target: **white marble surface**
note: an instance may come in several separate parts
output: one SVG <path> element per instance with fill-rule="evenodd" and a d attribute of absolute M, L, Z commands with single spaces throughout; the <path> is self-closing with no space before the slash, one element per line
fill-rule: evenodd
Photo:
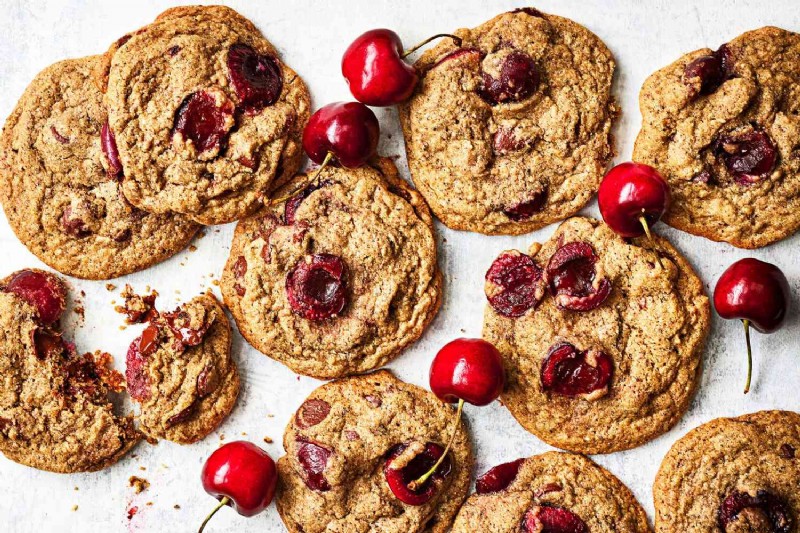
<path fill-rule="evenodd" d="M 95 474 L 59 475 L 33 470 L 0 458 L 0 530 L 17 532 L 70 531 L 193 531 L 214 502 L 200 487 L 199 474 L 203 461 L 222 439 L 248 438 L 263 445 L 275 459 L 282 454 L 281 435 L 291 414 L 318 382 L 295 374 L 249 347 L 237 333 L 232 350 L 244 376 L 241 398 L 232 416 L 206 441 L 185 448 L 165 441 L 156 446 L 142 445 L 114 467 Z M 544 0 L 535 4 L 542 10 L 574 19 L 598 34 L 614 52 L 619 65 L 615 91 L 624 111 L 617 130 L 619 161 L 628 160 L 640 120 L 637 103 L 638 90 L 647 75 L 685 52 L 705 46 L 715 47 L 744 31 L 768 24 L 800 31 L 800 15 L 793 1 L 612 1 Z M 351 98 L 339 70 L 340 56 L 352 38 L 373 27 L 391 27 L 410 45 L 431 34 L 480 23 L 502 11 L 522 5 L 517 1 L 458 0 L 387 2 L 373 0 L 319 1 L 243 0 L 229 3 L 254 21 L 310 86 L 316 105 Z M 755 389 L 748 397 L 740 393 L 746 372 L 741 325 L 715 319 L 707 351 L 701 389 L 683 420 L 669 433 L 639 449 L 595 458 L 631 487 L 653 519 L 651 485 L 663 455 L 677 438 L 694 426 L 719 416 L 737 415 L 765 408 L 799 408 L 798 392 L 800 332 L 796 311 L 792 313 L 784 330 L 769 336 L 755 334 Z M 156 0 L 129 2 L 94 0 L 1 0 L 0 17 L 0 115 L 7 116 L 27 84 L 40 69 L 60 59 L 99 53 L 123 33 L 147 23 L 173 2 Z M 401 378 L 427 387 L 428 363 L 438 347 L 456 336 L 480 336 L 484 303 L 483 273 L 499 251 L 548 237 L 554 227 L 521 237 L 488 237 L 451 231 L 437 224 L 446 289 L 443 308 L 423 338 L 390 366 Z M 140 289 L 149 284 L 160 290 L 163 308 L 213 286 L 227 256 L 233 225 L 209 228 L 205 237 L 196 241 L 197 251 L 186 251 L 156 267 L 114 282 L 120 286 L 129 283 Z M 128 344 L 138 333 L 138 328 L 118 329 L 122 322 L 110 302 L 118 296 L 106 290 L 105 283 L 70 279 L 74 292 L 84 290 L 85 322 L 68 312 L 67 324 L 80 350 L 104 349 L 116 355 L 120 367 Z M 721 272 L 736 259 L 749 255 L 779 264 L 787 274 L 796 294 L 800 285 L 799 235 L 762 250 L 746 252 L 657 226 L 687 255 L 710 289 Z M 478 473 L 499 462 L 544 451 L 548 447 L 520 427 L 498 403 L 485 408 L 468 407 L 465 412 L 476 443 Z M 274 505 L 261 515 L 246 520 L 228 509 L 218 514 L 208 531 L 284 531 Z M 0 217 L 0 276 L 26 266 L 43 266 L 14 237 L 4 217 Z M 396 114 L 392 109 L 378 111 L 383 130 L 381 153 L 398 156 L 407 176 Z M 137 496 L 126 482 L 131 474 L 147 478 L 152 487 Z M 139 513 L 129 522 L 126 510 L 137 505 Z M 595 202 L 585 212 L 598 215 Z M 276 442 L 263 444 L 266 435 Z"/>

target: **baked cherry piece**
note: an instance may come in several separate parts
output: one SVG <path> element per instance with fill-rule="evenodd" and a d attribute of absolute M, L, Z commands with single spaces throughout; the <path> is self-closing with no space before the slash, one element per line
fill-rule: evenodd
<path fill-rule="evenodd" d="M 751 257 L 734 262 L 720 277 L 714 291 L 714 306 L 720 316 L 726 319 L 739 319 L 743 321 L 746 340 L 748 360 L 748 372 L 745 393 L 749 392 L 752 374 L 752 351 L 750 341 L 750 325 L 762 333 L 772 333 L 780 328 L 786 316 L 790 301 L 790 290 L 787 278 L 777 266 Z"/>
<path fill-rule="evenodd" d="M 173 139 L 178 137 L 191 142 L 198 154 L 220 148 L 225 141 L 228 133 L 234 123 L 233 117 L 234 107 L 232 103 L 224 100 L 220 95 L 221 102 L 214 94 L 207 91 L 198 91 L 186 97 L 176 112 L 175 123 L 173 130 Z"/>
<path fill-rule="evenodd" d="M 667 182 L 654 168 L 644 164 L 627 162 L 616 166 L 609 171 L 602 180 L 598 193 L 599 208 L 606 224 L 619 235 L 626 238 L 634 238 L 647 234 L 650 238 L 650 227 L 657 222 L 670 206 L 670 191 Z"/>
<path fill-rule="evenodd" d="M 333 183 L 329 180 L 325 180 L 311 183 L 286 201 L 284 209 L 284 222 L 289 225 L 294 224 L 295 220 L 295 214 L 301 203 L 316 190 L 317 190 Z"/>
<path fill-rule="evenodd" d="M 714 146 L 715 153 L 723 159 L 726 167 L 737 183 L 744 185 L 750 185 L 761 181 L 769 175 L 775 167 L 777 159 L 777 150 L 773 142 L 767 133 L 758 128 L 747 133 L 724 135 L 717 139 Z"/>
<path fill-rule="evenodd" d="M 420 506 L 430 501 L 452 471 L 452 462 L 446 452 L 440 445 L 430 442 L 423 446 L 419 443 L 395 445 L 389 452 L 384 465 L 384 475 L 391 491 L 400 501 L 409 505 Z M 419 479 L 428 471 L 433 472 L 420 483 Z"/>
<path fill-rule="evenodd" d="M 517 459 L 517 460 L 495 466 L 481 476 L 476 479 L 476 494 L 484 494 L 498 492 L 507 488 L 515 479 L 525 459 Z"/>
<path fill-rule="evenodd" d="M 530 256 L 516 251 L 509 251 L 502 254 L 494 261 L 485 276 L 487 283 L 485 290 L 487 298 L 493 309 L 504 316 L 511 317 L 520 317 L 530 309 L 535 309 L 543 298 L 545 291 L 545 284 L 542 270 Z"/>
<path fill-rule="evenodd" d="M 348 300 L 346 276 L 347 269 L 344 262 L 340 257 L 330 254 L 316 254 L 300 259 L 286 277 L 286 291 L 288 300 L 293 312 L 309 320 L 318 321 L 334 317 L 341 313 Z"/>
<path fill-rule="evenodd" d="M 565 244 L 556 250 L 550 259 L 545 271 L 545 276 L 550 290 L 559 308 L 574 311 L 587 311 L 595 309 L 603 303 L 611 292 L 611 282 L 597 270 L 598 257 L 590 244 L 582 241 L 577 241 Z"/>
<path fill-rule="evenodd" d="M 721 504 L 718 511 L 718 523 L 721 530 L 726 531 L 731 522 L 741 523 L 749 527 L 748 531 L 760 531 L 772 533 L 789 533 L 792 529 L 794 521 L 785 503 L 779 498 L 764 490 L 758 490 L 755 498 L 747 493 L 734 490 Z"/>
<path fill-rule="evenodd" d="M 282 91 L 283 85 L 282 71 L 277 59 L 269 55 L 257 53 L 253 48 L 244 44 L 237 44 L 230 47 L 228 52 L 227 63 L 229 77 L 237 96 L 239 104 L 248 113 L 255 113 L 266 107 L 273 105 L 278 99 Z"/>
<path fill-rule="evenodd" d="M 508 207 L 502 211 L 509 219 L 515 221 L 521 221 L 526 220 L 542 210 L 546 202 L 547 196 L 547 191 L 543 190 L 532 193 L 528 199 Z"/>
<path fill-rule="evenodd" d="M 51 274 L 45 272 L 25 269 L 15 273 L 3 289 L 6 292 L 14 294 L 32 306 L 37 310 L 39 320 L 46 325 L 56 322 L 62 316 L 66 302 L 66 295 L 64 287 L 60 280 Z"/>
<path fill-rule="evenodd" d="M 316 443 L 303 439 L 297 439 L 298 446 L 297 457 L 303 471 L 303 478 L 306 485 L 311 489 L 320 492 L 326 492 L 331 488 L 324 475 L 328 460 L 332 453 L 330 450 Z"/>
<path fill-rule="evenodd" d="M 462 39 L 451 35 L 443 34 L 436 35 L 405 51 L 400 37 L 394 32 L 388 29 L 376 29 L 365 32 L 352 42 L 343 55 L 341 67 L 342 73 L 355 99 L 370 106 L 390 106 L 405 101 L 412 93 L 419 79 L 416 69 L 405 61 L 406 57 L 433 40 L 442 37 L 451 37 L 459 47 Z"/>
<path fill-rule="evenodd" d="M 146 365 L 149 357 L 157 349 L 159 341 L 159 328 L 155 325 L 151 324 L 145 328 L 140 336 L 133 341 L 129 347 L 126 357 L 126 369 L 125 374 L 128 394 L 135 400 L 140 401 L 147 399 L 150 396 Z"/>
<path fill-rule="evenodd" d="M 122 165 L 119 156 L 114 133 L 110 128 L 108 121 L 106 121 L 101 129 L 101 148 L 107 162 L 107 173 L 111 178 L 116 178 L 122 175 Z"/>
<path fill-rule="evenodd" d="M 565 396 L 572 397 L 581 396 L 589 400 L 594 400 L 607 394 L 613 373 L 613 361 L 606 353 L 596 349 L 581 351 L 571 344 L 567 343 L 558 343 L 550 348 L 548 354 L 541 367 L 541 380 L 543 389 Z"/>
<path fill-rule="evenodd" d="M 540 82 L 539 72 L 533 59 L 521 52 L 515 51 L 508 54 L 502 61 L 499 78 L 495 78 L 484 72 L 481 86 L 478 91 L 479 96 L 491 105 L 517 102 L 529 97 L 537 90 Z"/>
<path fill-rule="evenodd" d="M 206 461 L 202 470 L 201 479 L 204 490 L 221 501 L 206 518 L 199 529 L 201 533 L 212 516 L 223 506 L 231 506 L 241 515 L 247 517 L 253 516 L 264 510 L 272 502 L 277 482 L 277 470 L 274 461 L 264 450 L 250 442 L 242 441 L 234 441 L 219 447 Z"/>
<path fill-rule="evenodd" d="M 716 51 L 708 55 L 700 57 L 687 64 L 684 68 L 683 82 L 696 94 L 701 95 L 707 95 L 716 91 L 723 82 L 732 77 L 733 73 L 733 58 L 730 50 L 727 45 L 723 45 Z"/>
<path fill-rule="evenodd" d="M 575 514 L 565 508 L 546 505 L 536 506 L 527 511 L 523 519 L 522 530 L 526 533 L 588 533 L 589 529 L 585 522 Z"/>

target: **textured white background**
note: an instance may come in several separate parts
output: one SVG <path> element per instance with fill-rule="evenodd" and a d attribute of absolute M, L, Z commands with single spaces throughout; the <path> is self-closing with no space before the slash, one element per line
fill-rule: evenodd
<path fill-rule="evenodd" d="M 264 446 L 276 460 L 282 453 L 281 436 L 291 414 L 318 382 L 295 374 L 250 347 L 236 334 L 232 349 L 243 376 L 243 388 L 236 410 L 217 432 L 199 444 L 182 447 L 165 441 L 156 446 L 143 444 L 112 468 L 90 475 L 59 475 L 33 470 L 0 458 L 0 531 L 192 531 L 215 502 L 200 487 L 199 474 L 204 458 L 224 440 L 248 438 Z M 624 112 L 617 129 L 619 161 L 628 160 L 640 120 L 637 102 L 638 91 L 646 75 L 689 51 L 706 46 L 714 48 L 742 32 L 769 24 L 800 31 L 800 14 L 792 0 L 704 2 L 677 0 L 652 2 L 552 0 L 536 3 L 541 10 L 572 18 L 601 36 L 619 61 L 615 90 Z M 302 75 L 312 90 L 315 106 L 351 98 L 339 69 L 341 54 L 353 38 L 371 27 L 393 27 L 408 46 L 434 33 L 476 25 L 505 10 L 522 5 L 519 1 L 441 0 L 319 2 L 242 1 L 229 3 L 254 21 L 279 50 L 284 60 Z M 658 465 L 671 444 L 694 426 L 719 416 L 737 415 L 765 408 L 799 409 L 798 376 L 800 325 L 794 311 L 784 329 L 770 336 L 755 334 L 755 389 L 747 398 L 741 392 L 745 375 L 744 343 L 740 323 L 715 320 L 708 346 L 701 389 L 683 420 L 670 433 L 636 450 L 594 458 L 629 485 L 653 518 L 651 487 Z M 29 81 L 40 69 L 60 59 L 100 53 L 121 34 L 145 24 L 174 2 L 149 0 L 133 2 L 0 0 L 0 115 L 7 116 Z M 437 223 L 446 294 L 441 312 L 421 340 L 389 366 L 403 379 L 426 387 L 430 359 L 440 346 L 457 336 L 480 336 L 484 303 L 483 274 L 498 252 L 513 247 L 525 249 L 534 240 L 547 239 L 554 227 L 521 237 L 489 237 L 451 231 Z M 165 309 L 214 285 L 227 256 L 233 225 L 209 228 L 206 237 L 196 240 L 197 251 L 186 251 L 150 270 L 115 281 L 120 286 L 127 282 L 142 290 L 148 284 L 161 291 L 160 305 Z M 140 328 L 119 329 L 122 321 L 110 302 L 119 296 L 106 290 L 105 283 L 70 279 L 74 292 L 85 291 L 86 321 L 69 312 L 65 321 L 80 350 L 104 349 L 114 354 L 121 369 L 126 347 Z M 800 284 L 799 235 L 762 250 L 744 252 L 659 226 L 656 230 L 665 234 L 689 257 L 710 291 L 720 273 L 734 260 L 750 255 L 779 264 L 787 274 L 796 294 Z M 469 406 L 465 411 L 476 444 L 478 473 L 504 461 L 545 451 L 548 447 L 520 427 L 498 403 L 481 409 Z M 246 520 L 227 508 L 216 516 L 209 531 L 284 531 L 273 504 L 264 514 Z M 15 238 L 4 217 L 0 217 L 0 277 L 21 267 L 42 266 Z M 401 156 L 399 165 L 407 176 L 395 110 L 378 110 L 383 130 L 381 154 Z M 149 479 L 151 488 L 136 496 L 126 481 L 133 474 Z M 140 512 L 130 521 L 125 517 L 130 506 L 138 506 Z M 598 216 L 595 202 L 585 212 Z M 276 441 L 264 444 L 265 435 Z"/>

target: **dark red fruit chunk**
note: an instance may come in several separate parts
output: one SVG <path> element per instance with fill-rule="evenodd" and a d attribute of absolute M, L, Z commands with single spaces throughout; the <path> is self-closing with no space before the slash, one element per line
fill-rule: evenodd
<path fill-rule="evenodd" d="M 518 102 L 532 95 L 537 89 L 539 85 L 539 74 L 533 59 L 521 52 L 515 51 L 506 56 L 500 68 L 500 78 L 495 78 L 485 72 L 483 76 L 483 83 L 478 92 L 479 96 L 492 105 L 509 102 Z"/>
<path fill-rule="evenodd" d="M 314 182 L 310 184 L 286 202 L 284 210 L 284 220 L 286 224 L 295 224 L 295 213 L 303 201 L 315 191 L 331 184 L 331 180 L 323 180 L 319 182 Z"/>
<path fill-rule="evenodd" d="M 107 162 L 107 174 L 111 177 L 115 178 L 122 174 L 122 167 L 116 142 L 114 133 L 110 128 L 109 123 L 106 121 L 102 127 L 100 136 L 101 140 L 101 148 Z"/>
<path fill-rule="evenodd" d="M 535 263 L 531 257 L 516 251 L 502 253 L 492 264 L 486 275 L 486 281 L 493 285 L 486 288 L 486 295 L 491 306 L 500 314 L 510 317 L 517 317 L 521 316 L 538 305 L 545 293 L 545 286 L 542 269 Z"/>
<path fill-rule="evenodd" d="M 402 468 L 392 468 L 393 462 L 406 452 L 409 446 L 408 444 L 395 445 L 389 452 L 384 467 L 384 473 L 388 484 L 393 494 L 404 503 L 417 506 L 427 503 L 434 495 L 443 482 L 450 474 L 452 470 L 452 462 L 448 455 L 432 475 L 419 487 L 415 490 L 409 489 L 409 484 L 416 480 L 431 469 L 445 451 L 443 447 L 433 443 L 427 443 L 421 452 L 406 462 Z"/>
<path fill-rule="evenodd" d="M 65 233 L 75 238 L 84 238 L 90 235 L 91 231 L 83 219 L 76 215 L 70 205 L 65 207 L 60 220 L 60 224 L 64 232 Z"/>
<path fill-rule="evenodd" d="M 188 314 L 180 308 L 170 313 L 164 313 L 163 316 L 166 322 L 169 327 L 184 346 L 196 346 L 201 343 L 212 323 L 206 320 L 199 328 L 192 328 L 190 324 L 190 318 Z"/>
<path fill-rule="evenodd" d="M 61 282 L 54 275 L 43 272 L 28 270 L 23 270 L 14 274 L 3 289 L 6 292 L 12 293 L 31 305 L 37 310 L 40 321 L 44 324 L 51 324 L 59 319 L 65 308 L 65 290 Z"/>
<path fill-rule="evenodd" d="M 609 356 L 600 350 L 594 349 L 580 351 L 574 346 L 568 343 L 560 343 L 551 347 L 541 369 L 541 381 L 544 390 L 569 397 L 588 396 L 592 399 L 598 398 L 607 392 L 613 373 L 613 362 Z"/>
<path fill-rule="evenodd" d="M 527 146 L 527 142 L 523 139 L 516 137 L 514 130 L 503 127 L 499 127 L 493 138 L 493 147 L 495 154 L 504 155 L 521 150 Z"/>
<path fill-rule="evenodd" d="M 51 126 L 50 130 L 53 136 L 56 140 L 58 142 L 61 144 L 68 144 L 70 141 L 69 137 L 64 136 L 59 133 L 55 127 L 56 126 Z"/>
<path fill-rule="evenodd" d="M 568 510 L 561 507 L 544 505 L 534 507 L 527 512 L 524 517 L 522 527 L 523 531 L 527 533 L 588 533 L 589 529 L 585 522 L 575 514 Z"/>
<path fill-rule="evenodd" d="M 495 466 L 476 480 L 476 493 L 482 494 L 498 492 L 507 488 L 515 479 L 525 459 L 517 459 L 517 460 Z"/>
<path fill-rule="evenodd" d="M 538 18 L 544 18 L 544 14 L 538 10 L 534 8 L 530 7 L 525 7 L 521 8 L 518 8 L 511 11 L 511 13 L 525 13 L 531 16 Z"/>
<path fill-rule="evenodd" d="M 37 357 L 41 360 L 46 360 L 56 358 L 67 354 L 70 346 L 62 339 L 61 334 L 45 330 L 37 330 L 34 334 L 34 344 Z"/>
<path fill-rule="evenodd" d="M 149 398 L 150 394 L 146 367 L 149 356 L 157 349 L 159 333 L 158 329 L 155 325 L 150 325 L 143 331 L 142 335 L 133 341 L 129 347 L 126 357 L 126 374 L 125 372 L 128 393 L 134 400 L 141 401 Z"/>
<path fill-rule="evenodd" d="M 300 409 L 296 413 L 295 419 L 297 426 L 303 429 L 307 429 L 321 423 L 329 414 L 331 407 L 329 403 L 323 400 L 317 399 L 309 399 L 301 405 Z"/>
<path fill-rule="evenodd" d="M 324 476 L 324 471 L 327 465 L 328 460 L 333 452 L 322 446 L 304 439 L 297 439 L 298 445 L 297 458 L 303 470 L 304 481 L 307 486 L 313 490 L 321 492 L 326 492 L 331 488 Z"/>
<path fill-rule="evenodd" d="M 196 391 L 199 398 L 207 397 L 217 389 L 219 385 L 219 375 L 209 363 L 199 374 L 196 381 Z"/>
<path fill-rule="evenodd" d="M 232 117 L 234 109 L 232 105 L 228 102 L 218 105 L 213 95 L 205 91 L 198 91 L 186 97 L 176 112 L 174 131 L 182 135 L 184 139 L 191 141 L 199 154 L 206 151 L 221 146 L 233 123 Z"/>
<path fill-rule="evenodd" d="M 733 176 L 734 180 L 741 184 L 746 185 L 759 182 L 771 173 L 775 166 L 777 158 L 777 149 L 767 133 L 762 130 L 755 130 L 739 135 L 726 135 L 717 140 L 715 144 L 715 151 L 723 160 L 727 168 Z"/>
<path fill-rule="evenodd" d="M 277 59 L 271 56 L 257 53 L 252 47 L 242 44 L 236 44 L 229 49 L 227 63 L 230 79 L 239 100 L 239 104 L 249 112 L 256 112 L 275 103 L 282 92 L 283 82 L 281 67 Z"/>
<path fill-rule="evenodd" d="M 545 204 L 547 196 L 547 190 L 543 190 L 541 191 L 537 191 L 531 194 L 530 198 L 503 210 L 503 213 L 510 219 L 514 221 L 520 221 L 529 219 L 535 214 L 541 211 Z"/>
<path fill-rule="evenodd" d="M 562 246 L 553 254 L 547 266 L 545 273 L 550 290 L 559 308 L 576 311 L 587 311 L 599 307 L 611 293 L 611 284 L 608 278 L 597 276 L 596 264 L 598 259 L 591 245 L 585 242 L 571 242 Z"/>
<path fill-rule="evenodd" d="M 723 45 L 721 48 L 709 55 L 699 57 L 686 65 L 684 69 L 684 83 L 699 94 L 704 95 L 710 94 L 716 91 L 722 83 L 731 77 L 733 72 L 733 64 L 731 52 L 727 45 Z"/>
<path fill-rule="evenodd" d="M 753 531 L 767 531 L 771 533 L 788 533 L 792 530 L 794 521 L 785 503 L 779 498 L 764 490 L 759 490 L 755 497 L 735 489 L 722 503 L 718 511 L 718 525 L 725 532 L 730 522 L 745 520 L 751 526 Z"/>
<path fill-rule="evenodd" d="M 168 418 L 165 425 L 168 428 L 174 427 L 176 425 L 187 421 L 192 418 L 197 408 L 197 400 L 195 399 L 189 406 L 180 411 L 176 414 Z"/>
<path fill-rule="evenodd" d="M 336 316 L 341 313 L 347 303 L 346 266 L 340 257 L 330 254 L 315 254 L 309 257 L 299 260 L 286 279 L 286 288 L 288 300 L 293 311 L 306 319 L 317 321 L 326 319 Z"/>

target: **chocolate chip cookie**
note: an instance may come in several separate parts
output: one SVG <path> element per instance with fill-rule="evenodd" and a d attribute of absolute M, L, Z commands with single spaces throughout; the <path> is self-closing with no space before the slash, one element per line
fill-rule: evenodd
<path fill-rule="evenodd" d="M 616 61 L 600 38 L 571 20 L 526 8 L 503 14 L 471 30 L 456 30 L 460 46 L 448 38 L 422 55 L 415 65 L 421 78 L 413 97 L 399 108 L 409 165 L 414 182 L 438 218 L 450 228 L 490 234 L 522 234 L 579 212 L 597 189 L 604 171 L 614 152 L 610 128 L 619 111 L 610 90 Z"/>
<path fill-rule="evenodd" d="M 101 352 L 79 355 L 73 344 L 64 339 L 57 323 L 64 310 L 67 290 L 63 282 L 53 274 L 32 269 L 19 271 L 0 281 L 0 452 L 13 461 L 43 470 L 64 473 L 100 470 L 116 462 L 139 441 L 140 435 L 134 428 L 132 418 L 115 416 L 109 397 L 110 392 L 119 392 L 124 388 L 122 376 L 107 368 L 112 356 Z"/>
<path fill-rule="evenodd" d="M 173 214 L 151 215 L 132 206 L 121 193 L 117 167 L 103 153 L 106 113 L 102 95 L 92 81 L 100 56 L 62 61 L 42 70 L 28 87 L 5 124 L 0 142 L 0 198 L 11 227 L 25 246 L 45 263 L 65 274 L 88 279 L 108 279 L 144 269 L 169 257 L 185 247 L 199 228 L 187 218 Z"/>
<path fill-rule="evenodd" d="M 514 250 L 504 252 L 494 261 L 486 275 L 486 293 L 489 303 L 484 316 L 484 338 L 494 344 L 503 355 L 508 383 L 501 400 L 524 427 L 549 444 L 572 451 L 591 454 L 631 449 L 669 430 L 685 412 L 700 380 L 702 354 L 710 324 L 710 307 L 701 282 L 684 257 L 664 239 L 657 236 L 626 241 L 601 222 L 585 218 L 573 218 L 562 223 L 548 242 L 533 245 L 527 254 Z"/>
<path fill-rule="evenodd" d="M 257 349 L 290 367 L 294 372 L 325 379 L 368 371 L 384 365 L 420 336 L 440 307 L 442 279 L 438 266 L 432 218 L 421 196 L 399 177 L 393 162 L 385 157 L 358 169 L 326 168 L 319 180 L 282 202 L 237 225 L 230 255 L 221 280 L 223 296 L 243 336 Z M 275 196 L 288 195 L 308 179 L 300 174 Z"/>
<path fill-rule="evenodd" d="M 491 469 L 476 480 L 476 494 L 470 496 L 457 515 L 452 533 L 520 533 L 558 532 L 563 533 L 650 533 L 645 512 L 632 493 L 613 475 L 584 456 L 558 452 L 550 452 L 544 454 L 499 465 Z"/>
<path fill-rule="evenodd" d="M 442 532 L 447 530 L 467 493 L 474 459 L 464 423 L 459 423 L 453 446 L 433 476 L 413 491 L 407 485 L 431 468 L 442 455 L 451 431 L 454 411 L 430 392 L 398 380 L 390 372 L 383 370 L 374 373 L 331 382 L 316 389 L 301 406 L 287 427 L 284 437 L 285 455 L 278 462 L 279 479 L 276 499 L 278 511 L 290 533 L 320 533 L 324 531 L 356 531 L 379 530 L 386 533 Z"/>
<path fill-rule="evenodd" d="M 717 241 L 724 241 L 743 248 L 762 247 L 791 235 L 800 227 L 800 97 L 800 35 L 774 27 L 765 27 L 742 35 L 714 50 L 706 48 L 689 53 L 649 77 L 641 88 L 640 103 L 643 121 L 632 158 L 657 168 L 669 182 L 674 201 L 664 220 L 676 228 Z"/>
<path fill-rule="evenodd" d="M 170 10 L 152 24 L 119 40 L 109 51 L 107 93 L 109 120 L 124 173 L 123 192 L 134 205 L 151 212 L 182 212 L 201 224 L 217 224 L 238 220 L 257 210 L 274 181 L 293 175 L 301 161 L 300 135 L 309 115 L 309 93 L 301 78 L 280 60 L 274 47 L 247 20 L 228 8 L 197 6 Z"/>
<path fill-rule="evenodd" d="M 763 411 L 735 418 L 720 418 L 696 428 L 674 444 L 662 463 L 654 485 L 654 499 L 656 511 L 656 531 L 665 533 L 679 531 L 690 533 L 743 532 L 790 533 L 798 531 L 800 522 L 800 414 L 786 411 Z"/>
<path fill-rule="evenodd" d="M 137 418 L 140 430 L 151 438 L 162 438 L 183 444 L 197 442 L 215 430 L 231 411 L 237 399 L 240 384 L 236 366 L 230 356 L 231 338 L 230 325 L 222 307 L 213 295 L 209 293 L 197 297 L 172 312 L 163 313 L 149 312 L 152 316 L 146 329 L 130 346 L 127 356 L 126 380 L 129 394 L 141 407 Z"/>

